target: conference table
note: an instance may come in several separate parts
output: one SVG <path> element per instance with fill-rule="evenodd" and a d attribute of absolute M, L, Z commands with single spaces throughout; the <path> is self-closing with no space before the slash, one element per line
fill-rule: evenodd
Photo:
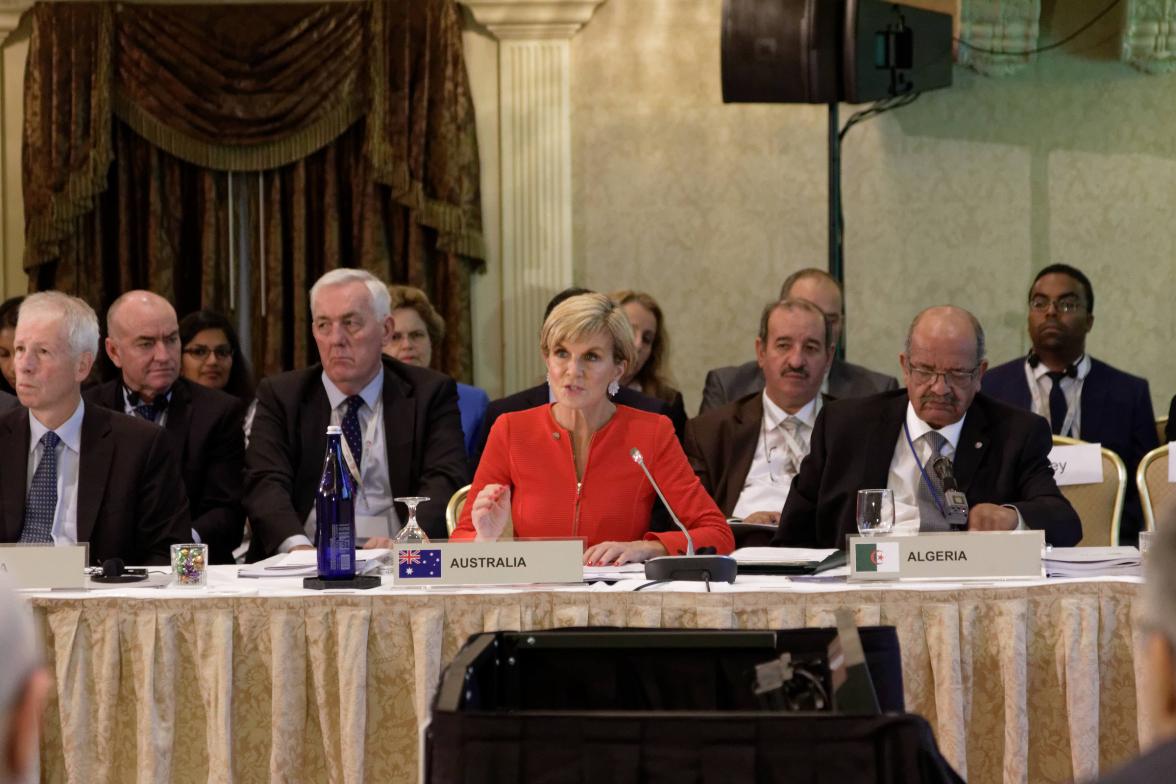
<path fill-rule="evenodd" d="M 1140 579 L 1131 577 L 979 583 L 850 584 L 839 578 L 740 577 L 734 585 L 670 584 L 633 592 L 638 581 L 564 586 L 403 589 L 388 584 L 370 591 L 326 592 L 304 590 L 297 578 L 242 579 L 228 566 L 211 568 L 206 589 L 116 586 L 87 592 L 30 592 L 54 679 L 42 742 L 42 781 L 98 784 L 132 782 L 416 782 L 422 735 L 440 674 L 469 636 L 480 632 L 584 626 L 757 629 L 833 626 L 836 609 L 850 607 L 859 625 L 894 625 L 901 643 L 906 708 L 927 718 L 946 759 L 971 783 L 1083 781 L 1136 754 L 1149 725 L 1137 709 L 1144 684 L 1137 656 Z"/>

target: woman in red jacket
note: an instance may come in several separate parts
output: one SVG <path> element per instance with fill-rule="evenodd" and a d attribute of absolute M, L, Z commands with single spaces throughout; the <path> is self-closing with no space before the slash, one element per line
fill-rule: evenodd
<path fill-rule="evenodd" d="M 735 543 L 729 526 L 692 471 L 667 417 L 613 404 L 610 398 L 636 353 L 630 327 L 624 313 L 602 294 L 585 294 L 567 299 L 553 310 L 542 328 L 540 347 L 545 359 L 553 404 L 499 417 L 491 430 L 460 521 L 450 539 L 496 540 L 511 519 L 517 538 L 584 537 L 586 544 L 584 562 L 590 564 L 640 562 L 659 555 L 686 553 L 686 540 L 682 532 L 656 533 L 648 531 L 655 492 L 629 452 L 637 447 L 679 519 L 691 532 L 696 548 L 713 547 L 720 554 L 730 553 Z"/>

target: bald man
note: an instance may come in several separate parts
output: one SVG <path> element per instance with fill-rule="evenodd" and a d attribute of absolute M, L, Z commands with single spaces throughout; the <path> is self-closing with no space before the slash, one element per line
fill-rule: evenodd
<path fill-rule="evenodd" d="M 1072 546 L 1082 538 L 1078 516 L 1056 486 L 1048 458 L 1052 434 L 1043 418 L 978 394 L 986 365 L 983 328 L 968 310 L 947 306 L 924 310 L 912 322 L 903 352 L 898 357 L 907 389 L 827 404 L 815 424 L 809 453 L 791 487 L 773 544 L 780 546 L 845 548 L 846 536 L 856 532 L 856 494 L 859 489 L 890 488 L 895 498 L 895 532 L 906 533 L 943 531 L 958 527 L 974 530 L 1040 529 L 1053 546 Z M 946 457 L 969 506 L 966 513 L 953 513 L 933 478 L 932 462 Z"/>
<path fill-rule="evenodd" d="M 5 663 L 0 669 L 0 784 L 15 784 L 32 780 L 37 767 L 38 742 L 41 717 L 50 685 L 50 678 L 41 661 L 31 609 L 13 590 L 6 576 L 0 576 L 0 660 Z"/>
<path fill-rule="evenodd" d="M 120 372 L 119 378 L 85 391 L 87 402 L 134 416 L 163 428 L 180 463 L 191 509 L 193 541 L 208 544 L 210 563 L 233 563 L 232 551 L 241 543 L 245 518 L 241 503 L 244 466 L 243 406 L 237 398 L 180 377 L 180 333 L 175 310 L 165 298 L 148 291 L 134 290 L 121 295 L 107 310 L 106 352 Z"/>

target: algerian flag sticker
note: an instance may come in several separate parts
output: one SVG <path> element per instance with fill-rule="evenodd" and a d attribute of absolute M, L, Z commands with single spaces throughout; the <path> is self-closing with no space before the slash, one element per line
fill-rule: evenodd
<path fill-rule="evenodd" d="M 855 548 L 855 555 L 856 571 L 861 572 L 900 572 L 900 566 L 899 542 L 878 542 L 876 543 L 856 543 Z"/>

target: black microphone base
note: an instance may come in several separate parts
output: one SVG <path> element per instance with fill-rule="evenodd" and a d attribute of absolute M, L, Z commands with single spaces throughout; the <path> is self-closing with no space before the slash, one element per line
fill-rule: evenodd
<path fill-rule="evenodd" d="M 734 583 L 737 573 L 737 562 L 729 556 L 709 555 L 696 555 L 692 556 L 663 556 L 653 558 L 645 562 L 645 577 L 650 580 L 667 581 L 674 580 L 723 582 Z"/>

